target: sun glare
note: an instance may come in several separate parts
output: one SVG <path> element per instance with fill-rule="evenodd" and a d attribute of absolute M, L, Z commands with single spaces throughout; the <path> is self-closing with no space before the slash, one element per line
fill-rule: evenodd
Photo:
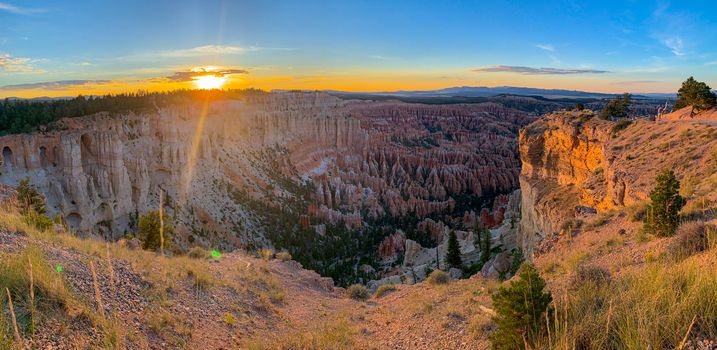
<path fill-rule="evenodd" d="M 216 89 L 221 88 L 224 83 L 225 83 L 226 77 L 221 77 L 213 75 L 204 75 L 195 78 L 194 81 L 195 85 L 200 89 Z"/>

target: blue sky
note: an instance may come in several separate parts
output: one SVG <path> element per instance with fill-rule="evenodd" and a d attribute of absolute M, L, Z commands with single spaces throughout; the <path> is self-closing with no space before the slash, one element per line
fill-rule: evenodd
<path fill-rule="evenodd" d="M 591 2 L 561 1 L 216 1 L 38 1 L 0 0 L 0 96 L 33 96 L 132 91 L 140 88 L 154 90 L 191 86 L 196 75 L 211 74 L 226 79 L 226 87 L 340 89 L 353 91 L 438 88 L 459 85 L 482 86 L 508 85 L 613 92 L 667 92 L 676 90 L 682 80 L 691 75 L 717 87 L 717 1 L 595 1 Z"/>

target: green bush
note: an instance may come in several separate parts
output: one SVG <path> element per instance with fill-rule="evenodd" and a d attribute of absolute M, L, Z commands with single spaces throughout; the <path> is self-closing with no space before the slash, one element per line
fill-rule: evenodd
<path fill-rule="evenodd" d="M 356 284 L 349 286 L 347 289 L 347 293 L 349 297 L 355 300 L 361 301 L 365 301 L 366 300 L 370 297 L 370 292 L 369 294 L 368 289 L 364 286 L 360 284 Z"/>
<path fill-rule="evenodd" d="M 428 283 L 432 284 L 433 285 L 439 285 L 448 284 L 450 281 L 450 276 L 446 272 L 439 270 L 435 270 L 430 273 L 430 274 L 427 279 Z"/>
<path fill-rule="evenodd" d="M 683 82 L 681 87 L 678 91 L 678 99 L 673 107 L 677 109 L 692 105 L 696 110 L 706 110 L 714 107 L 717 103 L 717 96 L 711 92 L 711 88 L 706 83 L 697 81 L 693 77 L 689 77 L 686 81 Z"/>
<path fill-rule="evenodd" d="M 45 205 L 46 201 L 44 197 L 34 186 L 30 185 L 29 178 L 24 179 L 19 181 L 17 188 L 17 192 L 18 206 L 21 214 L 26 214 L 32 211 L 39 214 L 45 214 L 46 210 Z"/>
<path fill-rule="evenodd" d="M 160 223 L 158 211 L 152 210 L 141 216 L 138 224 L 139 238 L 142 242 L 143 249 L 150 250 L 158 250 L 160 247 Z M 163 215 L 164 219 L 164 228 L 163 232 L 164 240 L 164 245 L 165 251 L 169 246 L 174 229 L 169 220 L 169 217 L 165 214 Z"/>
<path fill-rule="evenodd" d="M 45 215 L 32 211 L 22 215 L 22 220 L 29 225 L 34 227 L 41 231 L 44 231 L 50 229 L 54 223 L 52 219 Z"/>
<path fill-rule="evenodd" d="M 33 226 L 42 231 L 46 230 L 52 227 L 53 223 L 52 219 L 45 215 L 46 211 L 46 199 L 34 186 L 30 185 L 29 177 L 19 181 L 17 188 L 17 193 L 18 207 L 23 220 L 26 224 Z"/>
<path fill-rule="evenodd" d="M 685 204 L 685 201 L 679 193 L 680 189 L 680 182 L 676 179 L 672 170 L 666 170 L 657 177 L 655 187 L 650 195 L 652 203 L 648 209 L 645 223 L 645 227 L 647 231 L 661 237 L 672 236 L 677 228 L 679 221 L 679 213 L 681 209 Z"/>
<path fill-rule="evenodd" d="M 544 292 L 545 282 L 536 269 L 530 263 L 523 263 L 518 280 L 511 281 L 509 286 L 503 286 L 492 296 L 493 304 L 496 314 L 493 319 L 497 326 L 496 331 L 489 336 L 493 349 L 523 349 L 528 345 L 532 347 L 539 340 L 545 321 L 542 315 L 548 310 L 548 306 L 552 299 L 550 292 Z"/>
<path fill-rule="evenodd" d="M 628 116 L 629 110 L 629 106 L 631 103 L 631 95 L 628 93 L 624 93 L 623 95 L 617 96 L 606 104 L 606 106 L 601 110 L 600 117 L 603 119 L 615 119 L 624 118 Z"/>

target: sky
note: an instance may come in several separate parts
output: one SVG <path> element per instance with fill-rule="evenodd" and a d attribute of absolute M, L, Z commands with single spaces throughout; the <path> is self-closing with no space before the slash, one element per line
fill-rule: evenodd
<path fill-rule="evenodd" d="M 0 97 L 68 96 L 205 87 L 279 89 L 326 89 L 352 91 L 428 90 L 456 86 L 513 86 L 569 89 L 600 92 L 674 92 L 689 75 L 717 88 L 717 1 L 428 1 L 286 0 L 282 1 L 172 0 L 77 1 L 0 0 Z"/>

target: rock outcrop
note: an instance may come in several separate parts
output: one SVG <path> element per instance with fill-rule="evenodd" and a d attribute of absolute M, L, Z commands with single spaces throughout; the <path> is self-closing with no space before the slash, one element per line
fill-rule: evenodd
<path fill-rule="evenodd" d="M 520 183 L 522 195 L 520 228 L 517 242 L 529 258 L 534 253 L 538 242 L 547 237 L 558 235 L 569 227 L 569 221 L 580 220 L 611 211 L 645 200 L 651 191 L 658 169 L 673 169 L 680 179 L 687 179 L 689 184 L 700 183 L 695 180 L 710 177 L 709 167 L 695 165 L 709 162 L 702 159 L 708 156 L 712 146 L 711 127 L 699 115 L 693 122 L 662 120 L 655 121 L 649 118 L 616 122 L 603 120 L 586 111 L 579 112 L 571 111 L 550 114 L 525 127 L 520 133 L 520 152 L 522 164 Z M 706 133 L 698 143 L 692 135 L 701 132 Z"/>

